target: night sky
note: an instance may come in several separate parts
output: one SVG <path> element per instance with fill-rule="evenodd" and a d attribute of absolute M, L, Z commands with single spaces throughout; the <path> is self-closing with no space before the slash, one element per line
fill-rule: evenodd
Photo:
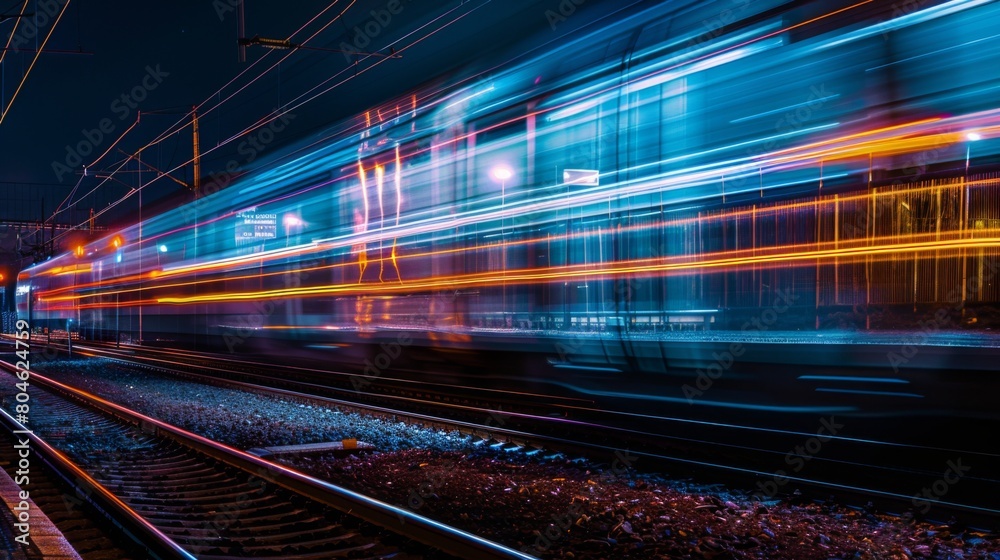
<path fill-rule="evenodd" d="M 139 124 L 87 173 L 73 197 L 76 206 L 60 215 L 60 223 L 85 221 L 91 207 L 99 210 L 128 192 L 138 181 L 135 162 L 95 191 L 99 177 L 124 162 L 125 151 L 133 153 L 183 118 L 191 106 L 204 102 L 254 61 L 271 52 L 267 59 L 222 93 L 223 99 L 258 76 L 262 76 L 200 121 L 203 153 L 349 66 L 349 56 L 332 52 L 297 50 L 277 68 L 265 74 L 263 69 L 290 51 L 269 51 L 261 47 L 248 47 L 245 65 L 237 59 L 237 13 L 226 0 L 180 0 L 173 2 L 136 2 L 120 0 L 72 0 L 0 127 L 0 219 L 37 220 L 43 207 L 47 218 L 80 179 L 83 165 L 91 163 L 142 115 Z M 284 39 L 315 17 L 315 21 L 292 39 L 298 43 L 331 22 L 309 45 L 336 49 L 355 40 L 358 28 L 376 32 L 366 50 L 377 51 L 410 32 L 413 38 L 441 28 L 402 56 L 351 80 L 295 110 L 295 119 L 274 145 L 288 144 L 430 80 L 469 75 L 472 69 L 491 66 L 596 20 L 620 3 L 593 1 L 583 4 L 553 31 L 548 17 L 561 6 L 558 1 L 521 0 L 485 1 L 365 0 L 332 2 L 311 0 L 292 2 L 246 0 L 246 35 Z M 34 57 L 35 40 L 24 20 L 12 39 L 23 51 L 9 52 L 2 62 L 2 99 L 6 108 Z M 191 128 L 185 128 L 142 153 L 143 161 L 161 170 L 171 169 L 191 159 Z M 162 178 L 144 191 L 143 207 L 154 208 L 156 199 L 185 197 L 185 189 L 176 182 Z M 203 177 L 235 158 L 238 141 L 206 154 L 203 161 Z M 134 220 L 138 201 L 131 201 L 102 216 L 98 224 L 111 227 Z M 62 7 L 61 0 L 52 0 L 52 5 L 31 0 L 26 11 L 41 14 Z M 15 26 L 14 18 L 0 23 L 0 37 L 7 42 Z M 42 18 L 37 35 L 39 44 L 52 27 L 52 18 Z M 178 180 L 191 183 L 191 164 L 172 173 Z M 7 1 L 2 14 L 17 14 L 22 4 Z M 144 182 L 153 176 L 145 169 Z M 55 51 L 84 52 L 64 55 Z M 218 95 L 203 110 L 217 103 Z M 346 8 L 344 17 L 333 21 Z"/>

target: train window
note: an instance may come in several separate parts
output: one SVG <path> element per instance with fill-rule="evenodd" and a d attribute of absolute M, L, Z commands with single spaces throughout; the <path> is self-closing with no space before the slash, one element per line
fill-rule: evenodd
<path fill-rule="evenodd" d="M 993 16 L 985 16 L 980 12 L 962 12 L 947 16 L 947 25 L 937 20 L 898 29 L 887 35 L 893 52 L 906 52 L 908 56 L 889 65 L 880 65 L 870 70 L 893 75 L 902 99 L 913 100 L 905 106 L 911 110 L 917 108 L 920 115 L 950 114 L 994 108 L 996 101 L 996 88 L 1000 81 L 1000 65 L 996 64 L 1000 51 L 996 41 L 989 40 L 996 32 L 996 18 L 1000 17 L 1000 6 L 989 6 Z M 885 42 L 882 36 L 876 39 Z"/>
<path fill-rule="evenodd" d="M 572 111 L 556 111 L 544 116 L 538 126 L 537 139 L 537 159 L 536 172 L 542 185 L 555 185 L 563 182 L 563 178 L 567 169 L 586 170 L 599 170 L 600 106 L 579 105 Z"/>

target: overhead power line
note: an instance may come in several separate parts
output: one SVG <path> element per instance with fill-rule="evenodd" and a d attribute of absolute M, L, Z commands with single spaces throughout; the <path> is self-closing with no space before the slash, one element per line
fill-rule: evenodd
<path fill-rule="evenodd" d="M 66 1 L 41 45 L 36 53 L 31 63 L 7 106 L 0 115 L 0 126 L 2 126 L 4 120 L 26 82 L 28 77 L 38 61 L 38 59 L 62 18 L 71 2 L 71 0 Z"/>
<path fill-rule="evenodd" d="M 348 50 L 309 46 L 302 44 L 293 43 L 289 40 L 282 40 L 255 36 L 251 38 L 242 37 L 237 40 L 241 46 L 261 46 L 265 48 L 277 50 L 311 50 L 335 53 L 359 55 L 392 58 L 402 58 L 402 56 L 396 52 L 394 47 L 390 47 L 390 51 L 388 54 L 376 52 L 361 52 L 353 50 Z"/>

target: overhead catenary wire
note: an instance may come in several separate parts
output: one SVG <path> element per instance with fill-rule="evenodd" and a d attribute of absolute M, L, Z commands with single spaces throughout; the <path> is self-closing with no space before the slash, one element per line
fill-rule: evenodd
<path fill-rule="evenodd" d="M 272 65 L 258 75 L 249 82 L 208 109 L 202 110 L 204 106 L 212 100 L 217 95 L 221 96 L 223 91 L 229 87 L 272 54 L 269 50 L 265 55 L 255 61 L 200 103 L 192 110 L 187 111 L 183 118 L 156 137 L 140 150 L 141 151 L 161 141 L 166 137 L 178 131 L 190 126 L 190 117 L 196 110 L 202 116 L 206 116 L 258 80 L 262 78 L 284 61 L 291 53 L 285 55 L 276 63 Z M 338 4 L 340 0 L 335 0 L 329 5 L 291 34 L 287 39 L 289 41 L 304 30 L 323 15 Z M 330 23 L 337 22 L 358 0 L 352 0 L 350 4 L 339 13 Z M 318 32 L 305 39 L 302 43 L 307 43 L 316 37 L 319 33 L 331 24 L 327 24 Z"/>
<path fill-rule="evenodd" d="M 18 28 L 20 24 L 21 18 L 16 18 L 14 26 L 8 39 L 4 49 L 0 53 L 0 64 L 2 64 L 5 57 L 7 53 L 10 49 L 10 47 L 16 35 Z M 20 10 L 22 13 L 27 6 L 30 0 L 24 0 L 24 1 Z"/>
<path fill-rule="evenodd" d="M 137 151 L 139 153 L 163 141 L 168 137 L 181 131 L 191 124 L 191 116 L 202 107 L 248 72 L 255 66 L 266 58 L 269 52 L 249 66 L 190 111 L 185 112 L 182 118 Z M 226 102 L 274 69 L 292 53 L 289 53 L 243 86 L 202 113 L 207 114 L 218 108 Z M 337 5 L 340 0 L 335 0 L 289 36 L 289 41 L 300 33 L 324 14 Z M 304 44 L 313 39 L 343 16 L 358 0 L 352 0 L 349 5 L 345 8 L 329 23 L 303 41 Z M 93 189 L 84 198 L 85 198 L 100 188 L 112 177 L 121 170 L 123 166 L 119 166 L 109 174 Z M 103 154 L 88 167 L 93 167 L 109 152 L 123 140 L 126 134 L 123 133 Z M 188 161 L 169 172 L 170 174 L 193 160 Z M 57 216 L 53 213 L 52 220 Z M 72 205 L 65 209 L 71 209 Z"/>
<path fill-rule="evenodd" d="M 243 70 L 214 93 L 209 96 L 192 110 L 178 112 L 184 115 L 180 120 L 169 127 L 137 152 L 138 153 L 180 132 L 190 124 L 189 120 L 192 114 L 202 106 L 211 101 L 213 97 L 220 96 L 222 92 L 266 58 L 269 53 L 262 57 Z M 93 161 L 89 166 L 85 166 L 85 170 L 94 167 L 125 138 L 128 133 L 135 128 L 139 121 L 138 115 L 136 122 L 115 140 L 102 155 Z M 334 0 L 331 4 L 312 17 L 289 36 L 289 41 L 327 12 L 338 4 L 341 0 Z M 93 189 L 86 194 L 82 199 L 87 198 L 102 186 L 124 167 L 128 160 L 126 160 L 109 174 L 102 176 L 102 181 Z M 252 80 L 235 93 L 237 93 L 265 75 L 277 65 L 273 65 Z M 72 203 L 64 209 L 60 208 L 49 217 L 52 221 L 62 212 L 71 209 L 76 203 Z M 344 14 L 358 0 L 354 0 L 332 21 L 334 22 Z M 234 93 L 218 103 L 208 111 L 214 110 L 233 97 Z M 317 36 L 318 31 L 304 41 L 307 42 Z M 79 185 L 79 181 L 70 195 L 74 194 Z M 37 233 L 37 229 L 30 234 Z M 26 6 L 28 0 L 24 0 Z M 327 24 L 323 29 L 331 25 Z"/>
<path fill-rule="evenodd" d="M 0 125 L 1 127 L 10 109 L 13 105 L 42 53 L 45 47 L 58 25 L 70 4 L 72 0 L 67 0 L 63 6 L 42 43 L 38 48 L 32 61 L 20 82 L 7 106 L 0 114 Z"/>
<path fill-rule="evenodd" d="M 369 58 L 376 58 L 376 62 L 360 71 L 354 70 L 357 63 L 342 70 L 333 76 L 324 80 L 306 92 L 301 94 L 290 102 L 295 104 L 261 118 L 254 123 L 221 142 L 216 146 L 202 152 L 202 157 L 278 119 L 292 111 L 315 100 L 323 95 L 392 59 L 384 57 L 367 56 L 361 59 L 362 63 Z M 402 53 L 426 40 L 468 16 L 492 0 L 485 0 L 464 13 L 460 14 L 437 28 L 417 38 L 405 46 L 398 48 L 396 52 Z M 400 43 L 470 4 L 464 3 L 455 7 L 390 44 L 393 48 Z M 144 188 L 162 177 L 158 176 L 139 186 L 95 214 L 95 219 L 110 211 Z M 303 100 L 302 99 L 324 85 L 344 75 L 346 72 L 351 74 L 327 88 Z M 191 158 L 166 171 L 166 175 L 173 173 L 192 162 Z M 124 162 L 107 177 L 105 181 L 121 170 L 127 162 Z M 102 186 L 103 182 L 86 194 L 84 199 Z M 155 144 L 151 142 L 144 149 Z"/>

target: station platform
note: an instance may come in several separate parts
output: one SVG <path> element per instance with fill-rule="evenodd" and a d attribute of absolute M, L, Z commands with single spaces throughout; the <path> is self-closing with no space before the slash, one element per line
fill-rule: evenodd
<path fill-rule="evenodd" d="M 23 510 L 15 509 L 21 505 L 20 494 L 22 488 L 18 486 L 5 469 L 0 468 L 0 498 L 4 504 L 0 511 L 0 560 L 83 560 L 61 532 L 35 504 L 30 498 L 26 500 L 30 517 L 28 521 L 27 546 L 17 540 L 17 537 L 26 534 L 17 529 L 18 515 Z"/>

